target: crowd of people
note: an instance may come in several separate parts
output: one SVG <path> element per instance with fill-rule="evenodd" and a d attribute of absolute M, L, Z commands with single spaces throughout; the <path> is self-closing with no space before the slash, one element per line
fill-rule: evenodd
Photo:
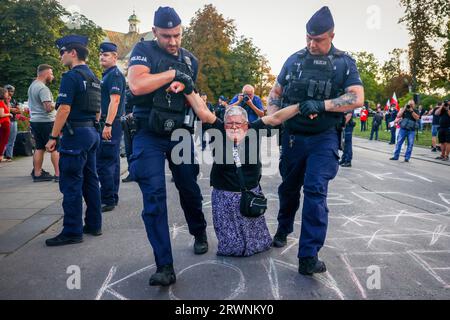
<path fill-rule="evenodd" d="M 381 105 L 377 104 L 376 110 L 373 114 L 371 125 L 370 140 L 379 140 L 379 131 L 383 129 L 383 122 L 385 125 L 385 131 L 390 133 L 389 145 L 394 145 L 394 154 L 391 160 L 398 160 L 403 144 L 407 141 L 407 148 L 405 154 L 405 162 L 409 162 L 410 160 L 415 140 L 418 138 L 418 134 L 423 133 L 425 127 L 429 122 L 431 129 L 431 152 L 441 152 L 441 154 L 435 158 L 437 160 L 448 161 L 448 153 L 447 146 L 449 138 L 448 101 L 439 102 L 435 106 L 431 105 L 427 111 L 421 104 L 417 108 L 415 100 L 411 99 L 404 107 L 400 108 L 395 104 L 382 110 Z M 361 132 L 366 131 L 369 118 L 369 110 L 368 106 L 362 107 L 359 117 Z M 346 160 L 350 151 L 344 151 L 343 162 L 343 166 L 351 166 L 351 161 Z M 351 138 L 346 138 L 349 142 L 347 145 L 349 149 L 351 145 Z M 423 121 L 424 117 L 428 117 L 427 122 Z M 347 134 L 351 134 L 347 125 Z"/>

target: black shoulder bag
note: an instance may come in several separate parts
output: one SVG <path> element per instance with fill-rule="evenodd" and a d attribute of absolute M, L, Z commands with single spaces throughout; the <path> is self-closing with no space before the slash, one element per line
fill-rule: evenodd
<path fill-rule="evenodd" d="M 241 214 L 245 217 L 251 218 L 255 218 L 259 217 L 263 215 L 267 209 L 267 200 L 263 194 L 259 194 L 247 189 L 245 183 L 244 175 L 242 171 L 242 167 L 240 162 L 238 150 L 236 144 L 233 150 L 233 156 L 239 180 L 241 191 L 240 210 Z"/>

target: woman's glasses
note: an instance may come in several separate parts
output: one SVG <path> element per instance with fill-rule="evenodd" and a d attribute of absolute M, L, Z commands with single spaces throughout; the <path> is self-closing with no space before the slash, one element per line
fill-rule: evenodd
<path fill-rule="evenodd" d="M 238 128 L 242 127 L 243 126 L 247 123 L 245 122 L 226 122 L 224 125 L 226 129 L 230 129 L 235 127 Z"/>

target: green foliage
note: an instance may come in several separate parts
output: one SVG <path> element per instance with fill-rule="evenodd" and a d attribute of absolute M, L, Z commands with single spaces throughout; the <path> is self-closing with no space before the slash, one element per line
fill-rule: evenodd
<path fill-rule="evenodd" d="M 380 83 L 380 64 L 372 53 L 362 52 L 356 52 L 354 56 L 364 87 L 365 91 L 365 100 L 375 101 L 379 102 L 384 99 L 382 86 Z"/>
<path fill-rule="evenodd" d="M 25 101 L 28 87 L 32 81 L 36 76 L 36 68 L 39 64 L 46 63 L 55 67 L 55 75 L 59 76 L 63 68 L 59 66 L 58 52 L 53 43 L 65 27 L 63 21 L 57 18 L 64 14 L 65 10 L 57 1 L 51 0 L 38 1 L 36 0 L 24 0 L 18 1 L 4 0 L 0 12 L 0 53 L 0 86 L 8 83 L 13 84 L 16 88 L 16 99 Z"/>
<path fill-rule="evenodd" d="M 199 60 L 199 75 L 197 83 L 200 90 L 207 93 L 210 101 L 216 100 L 221 95 L 231 97 L 240 92 L 245 84 L 250 84 L 255 86 L 256 95 L 267 95 L 275 78 L 271 75 L 267 60 L 261 53 L 260 49 L 253 44 L 252 40 L 244 37 L 236 38 L 237 31 L 233 20 L 224 18 L 213 5 L 205 5 L 202 9 L 198 10 L 185 31 L 183 38 L 183 47 L 193 52 Z"/>
<path fill-rule="evenodd" d="M 420 89 L 428 91 L 431 89 L 442 88 L 449 91 L 448 76 L 450 75 L 449 56 L 449 45 L 450 39 L 449 34 L 450 20 L 449 22 L 450 10 L 450 2 L 447 0 L 400 0 L 400 4 L 405 8 L 405 16 L 399 21 L 406 24 L 408 30 L 411 36 L 411 40 L 409 44 L 409 63 L 412 76 L 412 88 L 415 93 Z"/>
<path fill-rule="evenodd" d="M 365 100 L 369 102 L 369 106 L 372 110 L 376 108 L 376 103 L 380 103 L 384 107 L 387 99 L 391 98 L 395 92 L 399 100 L 399 106 L 405 106 L 409 100 L 413 98 L 413 94 L 409 93 L 409 89 L 408 85 L 412 85 L 412 77 L 403 70 L 402 66 L 402 56 L 406 52 L 400 49 L 396 49 L 390 54 L 391 58 L 381 67 L 374 55 L 366 52 L 359 52 L 354 54 L 359 72 L 365 88 Z M 447 98 L 437 95 L 433 95 L 421 94 L 420 98 L 420 102 L 426 109 L 431 105 L 435 105 L 437 102 L 445 100 Z"/>
<path fill-rule="evenodd" d="M 70 21 L 70 24 L 67 24 L 63 32 L 63 36 L 64 35 L 75 33 L 79 35 L 83 35 L 88 37 L 89 41 L 88 45 L 89 53 L 88 61 L 87 62 L 91 70 L 95 73 L 97 77 L 101 77 L 102 72 L 102 68 L 99 61 L 99 47 L 105 36 L 105 34 L 101 27 L 97 26 L 94 22 L 90 20 L 81 14 L 76 13 L 69 17 Z"/>
<path fill-rule="evenodd" d="M 66 71 L 60 62 L 59 53 L 55 45 L 56 40 L 65 35 L 76 33 L 89 36 L 90 40 L 89 48 L 91 53 L 90 65 L 98 75 L 102 72 L 98 61 L 98 46 L 103 36 L 103 31 L 91 21 L 82 15 L 72 16 L 55 0 L 2 0 L 0 12 L 0 85 L 11 84 L 16 87 L 16 98 L 20 101 L 27 100 L 27 91 L 30 84 L 36 76 L 36 69 L 39 64 L 49 64 L 53 66 L 56 82 L 50 87 L 54 95 L 56 95 L 62 73 Z M 71 20 L 76 21 L 79 29 L 75 30 L 70 29 L 66 22 Z"/>
<path fill-rule="evenodd" d="M 425 109 L 429 110 L 430 106 L 434 106 L 439 102 L 445 101 L 445 97 L 443 97 L 436 95 L 429 95 L 421 94 L 420 97 L 419 105 L 422 105 Z M 406 105 L 410 100 L 413 100 L 413 94 L 411 93 L 406 94 L 406 95 L 399 99 L 399 103 L 400 107 L 402 107 Z"/>
<path fill-rule="evenodd" d="M 416 138 L 414 144 L 416 146 L 428 147 L 431 146 L 431 127 L 428 123 L 424 127 L 424 132 L 416 134 Z M 361 132 L 361 123 L 359 118 L 353 120 L 358 124 L 355 127 L 353 133 L 354 136 L 369 139 L 372 127 L 372 119 L 366 122 L 367 127 L 367 131 Z M 390 141 L 390 131 L 386 131 L 385 122 L 383 121 L 379 129 L 379 141 L 385 141 L 386 143 Z"/>

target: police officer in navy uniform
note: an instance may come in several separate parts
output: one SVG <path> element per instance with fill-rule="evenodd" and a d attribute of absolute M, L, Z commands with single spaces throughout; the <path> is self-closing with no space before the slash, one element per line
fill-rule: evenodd
<path fill-rule="evenodd" d="M 195 237 L 194 250 L 195 254 L 205 254 L 208 249 L 206 230 L 206 223 L 202 209 L 202 195 L 196 180 L 199 172 L 199 165 L 194 163 L 194 153 L 193 144 L 191 140 L 191 163 L 174 164 L 171 157 L 171 151 L 178 141 L 171 141 L 171 133 L 176 129 L 183 128 L 186 115 L 190 108 L 186 108 L 186 94 L 191 94 L 198 70 L 198 63 L 193 54 L 181 47 L 182 28 L 180 18 L 173 8 L 161 7 L 155 12 L 153 30 L 156 40 L 139 42 L 133 50 L 130 59 L 128 73 L 130 90 L 138 99 L 134 104 L 133 114 L 137 122 L 138 130 L 133 140 L 133 153 L 130 159 L 129 171 L 132 179 L 138 183 L 143 195 L 143 210 L 142 215 L 149 240 L 153 248 L 157 269 L 156 273 L 150 277 L 149 285 L 169 285 L 175 282 L 175 278 L 169 233 L 165 183 L 165 159 L 169 160 L 169 165 L 176 186 L 179 191 L 181 206 L 188 224 L 189 232 Z M 170 91 L 170 85 L 181 84 L 185 87 L 183 93 Z M 197 93 L 195 103 L 205 105 Z"/>
<path fill-rule="evenodd" d="M 353 154 L 352 141 L 354 127 L 357 125 L 353 119 L 354 115 L 353 111 L 348 111 L 345 115 L 344 144 L 342 159 L 339 163 L 341 167 L 351 167 L 352 165 Z"/>
<path fill-rule="evenodd" d="M 88 38 L 83 36 L 72 35 L 57 39 L 56 43 L 60 51 L 61 62 L 71 70 L 63 74 L 57 100 L 58 110 L 50 138 L 45 148 L 50 152 L 54 151 L 61 133 L 62 137 L 58 147 L 60 154 L 59 166 L 60 170 L 60 179 L 59 184 L 63 197 L 62 207 L 64 211 L 63 230 L 59 235 L 46 241 L 47 246 L 58 246 L 83 242 L 83 233 L 98 236 L 102 233 L 101 229 L 102 225 L 100 191 L 96 165 L 96 155 L 99 144 L 99 135 L 95 125 L 96 118 L 100 111 L 100 82 L 85 63 L 89 52 L 87 48 Z M 82 199 L 84 198 L 87 207 L 83 226 Z"/>
<path fill-rule="evenodd" d="M 101 141 L 97 156 L 97 170 L 101 186 L 102 212 L 112 211 L 117 206 L 119 198 L 118 195 L 120 180 L 120 143 L 123 135 L 120 118 L 124 114 L 126 79 L 116 65 L 117 61 L 117 46 L 113 43 L 105 42 L 100 45 L 100 63 L 105 70 L 103 74 L 101 90 L 101 117 L 100 122 L 102 130 L 101 135 Z"/>
<path fill-rule="evenodd" d="M 300 112 L 297 116 L 285 122 L 282 138 L 282 149 L 280 161 L 280 170 L 282 182 L 279 188 L 280 209 L 278 215 L 278 227 L 272 246 L 283 247 L 287 242 L 287 235 L 293 232 L 295 215 L 300 203 L 300 191 L 303 186 L 304 197 L 300 240 L 299 245 L 299 274 L 308 275 L 327 271 L 325 264 L 318 259 L 318 254 L 324 243 L 328 224 L 328 212 L 327 201 L 328 183 L 337 175 L 339 158 L 338 151 L 340 139 L 339 132 L 343 125 L 343 114 L 361 106 L 364 100 L 364 89 L 354 60 L 347 54 L 335 48 L 332 42 L 334 35 L 334 20 L 328 7 L 323 7 L 307 22 L 307 47 L 289 57 L 285 63 L 268 98 L 269 114 L 292 103 L 298 103 Z"/>

